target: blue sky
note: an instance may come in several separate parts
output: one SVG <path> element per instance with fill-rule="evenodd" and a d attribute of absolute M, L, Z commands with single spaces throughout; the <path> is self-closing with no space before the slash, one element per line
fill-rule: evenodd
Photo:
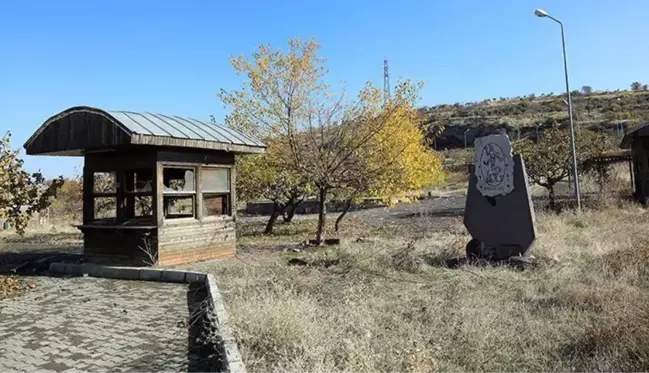
<path fill-rule="evenodd" d="M 430 105 L 481 100 L 485 98 L 562 91 L 564 83 L 559 28 L 549 20 L 534 17 L 534 8 L 543 7 L 566 24 L 569 65 L 573 89 L 588 84 L 597 89 L 627 89 L 633 80 L 649 82 L 648 0 L 560 0 L 352 1 L 210 1 L 205 0 L 11 1 L 0 4 L 0 132 L 11 130 L 14 146 L 20 146 L 46 118 L 73 105 L 86 105 L 109 109 L 157 112 L 208 119 L 210 114 L 221 120 L 226 112 L 216 95 L 220 88 L 237 88 L 240 81 L 228 63 L 228 56 L 252 53 L 260 42 L 283 48 L 289 37 L 315 38 L 321 43 L 332 83 L 341 83 L 353 94 L 368 80 L 382 86 L 383 58 L 388 57 L 392 82 L 403 76 L 426 83 L 420 104 Z M 26 156 L 26 166 L 33 171 L 41 169 L 48 178 L 60 174 L 72 176 L 82 164 L 81 158 Z"/>

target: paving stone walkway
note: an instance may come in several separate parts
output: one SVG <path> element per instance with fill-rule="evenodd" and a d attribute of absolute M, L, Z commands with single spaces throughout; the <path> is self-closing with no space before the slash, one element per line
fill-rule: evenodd
<path fill-rule="evenodd" d="M 139 371 L 192 371 L 192 362 L 188 355 L 188 286 L 181 284 L 116 280 L 86 277 L 64 279 L 60 278 L 35 277 L 28 280 L 36 283 L 37 287 L 20 296 L 0 301 L 0 372 L 13 371 L 77 371 L 94 372 Z"/>

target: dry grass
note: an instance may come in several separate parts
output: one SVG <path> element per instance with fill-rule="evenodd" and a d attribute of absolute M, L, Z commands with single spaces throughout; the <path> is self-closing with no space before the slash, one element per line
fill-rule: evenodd
<path fill-rule="evenodd" d="M 649 369 L 649 249 L 647 212 L 630 204 L 622 208 L 586 212 L 580 216 L 540 214 L 537 218 L 539 236 L 534 253 L 539 258 L 540 266 L 522 271 L 504 267 L 464 266 L 456 270 L 444 267 L 444 260 L 461 254 L 468 239 L 458 219 L 454 228 L 424 235 L 410 241 L 390 232 L 373 231 L 372 240 L 356 240 L 367 228 L 346 230 L 340 247 L 291 254 L 273 250 L 243 251 L 241 258 L 201 264 L 192 268 L 216 273 L 247 366 L 250 371 L 538 371 L 605 370 L 643 371 Z M 434 226 L 437 219 L 421 216 L 416 226 Z M 311 230 L 312 221 L 297 221 L 293 230 Z M 310 265 L 292 267 L 286 263 L 296 255 Z"/>
<path fill-rule="evenodd" d="M 83 243 L 81 232 L 74 227 L 66 224 L 67 225 L 37 225 L 29 226 L 24 235 L 20 236 L 12 229 L 0 231 L 0 254 L 7 252 L 23 252 L 46 251 L 60 251 L 62 252 L 79 251 Z"/>

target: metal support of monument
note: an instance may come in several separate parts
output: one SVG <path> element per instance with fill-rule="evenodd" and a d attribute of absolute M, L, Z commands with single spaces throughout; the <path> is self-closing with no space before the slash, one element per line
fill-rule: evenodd
<path fill-rule="evenodd" d="M 568 108 L 570 132 L 570 146 L 572 170 L 575 196 L 577 207 L 577 211 L 580 212 L 581 210 L 580 191 L 577 164 L 575 145 L 575 141 L 572 103 L 569 85 L 569 81 L 564 31 L 564 27 L 562 22 L 548 14 L 544 9 L 535 9 L 535 15 L 542 18 L 548 18 L 554 21 L 560 25 L 561 32 L 564 66 L 565 79 L 567 99 L 568 101 Z"/>

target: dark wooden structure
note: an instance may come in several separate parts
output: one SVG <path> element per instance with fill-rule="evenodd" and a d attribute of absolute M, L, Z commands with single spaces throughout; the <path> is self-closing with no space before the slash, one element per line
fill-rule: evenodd
<path fill-rule="evenodd" d="M 632 156 L 632 164 L 631 162 L 632 172 L 633 195 L 636 200 L 645 205 L 649 202 L 649 123 L 646 123 L 634 129 L 625 134 L 621 144 L 621 148 L 630 148 Z"/>
<path fill-rule="evenodd" d="M 193 119 L 158 114 L 103 110 L 87 107 L 73 107 L 48 119 L 24 144 L 27 154 L 36 155 L 84 156 L 83 185 L 83 224 L 78 227 L 84 232 L 84 254 L 90 258 L 108 258 L 121 262 L 172 265 L 233 256 L 235 252 L 235 231 L 234 222 L 236 207 L 234 158 L 236 153 L 263 153 L 265 148 L 262 143 L 229 128 Z"/>

